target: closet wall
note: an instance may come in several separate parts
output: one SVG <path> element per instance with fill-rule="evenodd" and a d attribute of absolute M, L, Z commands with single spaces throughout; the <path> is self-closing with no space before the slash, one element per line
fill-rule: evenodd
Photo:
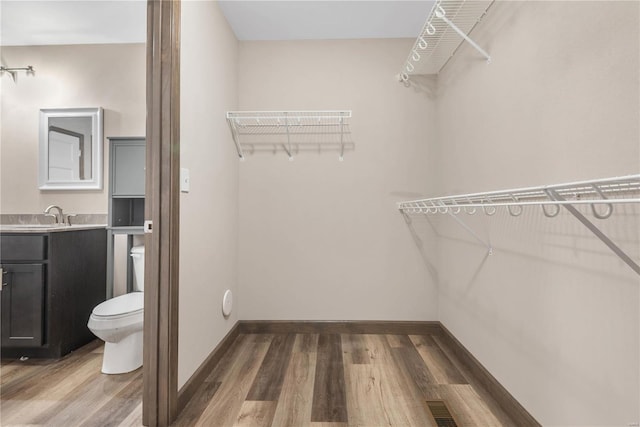
<path fill-rule="evenodd" d="M 465 45 L 439 75 L 437 109 L 439 176 L 438 195 L 477 192 L 633 174 L 640 170 L 639 9 L 638 2 L 496 2 L 472 37 L 492 54 L 492 64 L 485 65 L 474 50 Z M 503 210 L 491 218 L 482 214 L 458 216 L 494 246 L 495 254 L 491 255 L 449 217 L 434 217 L 439 233 L 439 319 L 543 425 L 628 425 L 639 422 L 640 277 L 564 209 L 557 218 L 546 218 L 539 208 L 527 208 L 520 217 L 514 218 Z M 637 206 L 618 206 L 609 220 L 594 219 L 588 207 L 580 210 L 636 260 L 640 259 L 640 211 Z"/>
<path fill-rule="evenodd" d="M 464 44 L 436 79 L 414 78 L 408 89 L 394 79 L 404 61 L 413 40 L 238 42 L 212 3 L 183 2 L 182 115 L 182 164 L 191 169 L 191 193 L 181 196 L 180 386 L 238 319 L 297 320 L 440 320 L 543 425 L 624 425 L 639 421 L 640 297 L 638 277 L 564 209 L 557 218 L 545 218 L 539 209 L 529 208 L 517 219 L 502 210 L 494 216 L 459 216 L 495 248 L 492 255 L 447 216 L 417 217 L 406 223 L 393 204 L 412 198 L 565 182 L 636 173 L 640 167 L 639 128 L 639 3 L 628 2 L 497 2 L 472 36 L 493 55 L 489 66 Z M 283 152 L 246 152 L 247 161 L 239 162 L 223 114 L 232 109 L 249 110 L 353 109 L 351 125 L 355 146 L 340 163 L 337 152 L 323 150 L 298 153 L 292 163 Z M 610 220 L 593 220 L 634 259 L 640 259 L 640 209 L 618 206 Z M 236 289 L 236 310 L 230 319 L 223 319 L 218 307 L 225 288 Z"/>
<path fill-rule="evenodd" d="M 225 118 L 226 111 L 237 107 L 237 40 L 220 11 L 217 2 L 183 1 L 181 9 L 181 167 L 190 169 L 191 187 L 189 193 L 182 193 L 180 201 L 180 258 L 178 386 L 182 387 L 238 319 L 238 309 L 234 310 L 229 318 L 223 318 L 221 307 L 224 290 L 231 289 L 237 296 L 238 162 Z"/>
<path fill-rule="evenodd" d="M 394 77 L 413 41 L 402 40 L 372 40 L 241 42 L 239 56 L 239 107 L 244 110 L 353 110 L 352 130 L 356 150 L 346 151 L 343 162 L 338 162 L 338 151 L 302 152 L 291 163 L 282 151 L 250 154 L 240 163 L 239 278 L 240 319 L 387 320 L 436 320 L 435 250 L 428 226 L 421 230 L 422 238 L 414 235 L 394 206 L 396 201 L 433 192 L 432 167 L 434 163 L 434 102 L 431 91 L 406 90 Z"/>

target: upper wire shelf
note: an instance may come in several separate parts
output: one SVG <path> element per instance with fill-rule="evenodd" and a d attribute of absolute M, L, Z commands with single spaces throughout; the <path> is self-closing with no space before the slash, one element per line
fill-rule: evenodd
<path fill-rule="evenodd" d="M 541 206 L 545 215 L 549 217 L 557 216 L 561 205 L 575 205 L 584 204 L 591 205 L 594 216 L 600 219 L 608 218 L 613 213 L 613 204 L 640 203 L 640 174 L 620 177 L 555 185 L 524 188 L 432 198 L 399 202 L 398 209 L 409 214 L 462 213 L 473 214 L 480 210 L 489 215 L 495 214 L 498 207 L 505 207 L 512 216 L 519 216 L 525 206 Z"/>
<path fill-rule="evenodd" d="M 253 151 L 261 149 L 274 150 L 282 149 L 289 156 L 289 160 L 293 160 L 293 155 L 306 147 L 323 147 L 333 149 L 339 152 L 339 159 L 343 160 L 345 149 L 352 146 L 350 126 L 351 111 L 229 111 L 226 116 L 239 157 L 243 161 L 245 148 Z"/>
<path fill-rule="evenodd" d="M 422 30 L 411 49 L 399 75 L 399 81 L 407 83 L 411 75 L 426 74 L 437 74 L 452 56 L 464 39 L 468 42 L 490 62 L 490 55 L 468 36 L 475 26 L 482 18 L 492 4 L 494 0 L 436 0 L 429 14 Z"/>

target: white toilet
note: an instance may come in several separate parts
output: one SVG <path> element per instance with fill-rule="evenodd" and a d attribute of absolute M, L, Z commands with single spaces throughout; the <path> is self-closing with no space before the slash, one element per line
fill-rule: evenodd
<path fill-rule="evenodd" d="M 131 254 L 135 276 L 134 292 L 123 295 L 107 300 L 94 308 L 88 322 L 88 327 L 92 333 L 105 342 L 102 368 L 102 372 L 106 374 L 119 374 L 133 371 L 142 366 L 143 350 L 143 308 L 144 296 L 143 292 L 144 282 L 144 246 L 136 246 L 131 249 Z"/>

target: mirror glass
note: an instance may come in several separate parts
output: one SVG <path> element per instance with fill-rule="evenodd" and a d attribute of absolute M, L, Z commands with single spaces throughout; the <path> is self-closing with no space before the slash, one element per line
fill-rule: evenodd
<path fill-rule="evenodd" d="M 79 190 L 102 189 L 102 108 L 50 109 L 42 109 L 40 113 L 40 150 L 39 189 L 44 190 Z"/>

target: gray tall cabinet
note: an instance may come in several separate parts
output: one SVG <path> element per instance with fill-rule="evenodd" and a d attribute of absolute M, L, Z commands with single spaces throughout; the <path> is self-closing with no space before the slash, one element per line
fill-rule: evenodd
<path fill-rule="evenodd" d="M 144 137 L 110 137 L 109 142 L 110 149 L 109 166 L 109 188 L 107 262 L 107 298 L 112 298 L 114 286 L 114 241 L 116 235 L 127 235 L 127 292 L 132 292 L 133 276 L 132 262 L 129 253 L 133 244 L 133 236 L 143 234 L 145 191 L 145 160 L 146 154 Z"/>

